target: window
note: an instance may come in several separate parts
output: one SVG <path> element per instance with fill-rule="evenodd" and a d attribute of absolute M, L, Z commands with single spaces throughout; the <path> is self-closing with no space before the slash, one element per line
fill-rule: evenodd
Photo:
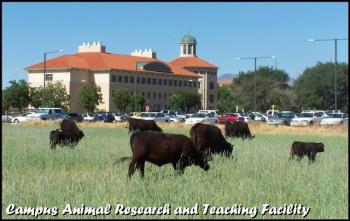
<path fill-rule="evenodd" d="M 184 87 L 187 87 L 187 81 L 185 79 L 184 83 Z"/>
<path fill-rule="evenodd" d="M 169 86 L 172 86 L 172 80 L 169 80 Z"/>
<path fill-rule="evenodd" d="M 177 86 L 177 80 L 174 80 L 174 86 Z"/>
<path fill-rule="evenodd" d="M 166 87 L 167 83 L 167 79 L 164 79 L 163 82 L 163 83 Z"/>
<path fill-rule="evenodd" d="M 152 84 L 155 85 L 157 84 L 157 79 L 155 78 L 152 79 Z"/>
<path fill-rule="evenodd" d="M 53 75 L 51 74 L 46 74 L 45 77 L 45 81 L 52 81 L 53 79 Z"/>
<path fill-rule="evenodd" d="M 192 87 L 192 81 L 189 81 L 188 83 L 188 87 Z"/>
<path fill-rule="evenodd" d="M 160 79 L 158 79 L 158 85 L 162 85 L 162 80 Z"/>
<path fill-rule="evenodd" d="M 159 93 L 158 96 L 159 99 L 161 99 L 161 93 Z"/>
<path fill-rule="evenodd" d="M 214 89 L 214 82 L 210 82 L 209 85 L 209 89 Z"/>
<path fill-rule="evenodd" d="M 151 93 L 149 91 L 147 94 L 147 98 L 150 99 L 151 95 Z"/>
<path fill-rule="evenodd" d="M 151 78 L 147 78 L 147 84 L 151 84 Z"/>
<path fill-rule="evenodd" d="M 116 75 L 112 75 L 111 77 L 111 81 L 114 82 L 116 82 Z"/>
<path fill-rule="evenodd" d="M 124 83 L 128 83 L 128 76 L 124 76 Z"/>
<path fill-rule="evenodd" d="M 154 91 L 153 95 L 153 99 L 156 99 L 156 93 Z"/>
<path fill-rule="evenodd" d="M 182 80 L 179 80 L 179 85 L 181 88 L 182 84 Z"/>
<path fill-rule="evenodd" d="M 212 103 L 214 102 L 214 96 L 213 95 L 209 95 L 209 102 Z"/>
<path fill-rule="evenodd" d="M 188 48 L 188 54 L 192 54 L 192 47 L 190 45 Z"/>
<path fill-rule="evenodd" d="M 183 47 L 183 54 L 186 54 L 186 48 L 184 44 Z"/>
<path fill-rule="evenodd" d="M 143 84 L 145 84 L 146 80 L 145 77 L 142 77 L 141 82 Z"/>
<path fill-rule="evenodd" d="M 200 88 L 200 82 L 198 82 L 198 88 Z"/>
<path fill-rule="evenodd" d="M 163 98 L 166 99 L 167 98 L 167 94 L 165 93 L 164 92 Z"/>
<path fill-rule="evenodd" d="M 145 95 L 145 93 L 143 91 L 142 94 L 143 98 Z"/>
<path fill-rule="evenodd" d="M 193 87 L 197 88 L 195 87 L 197 87 L 197 82 L 195 81 L 193 81 Z"/>
<path fill-rule="evenodd" d="M 137 77 L 137 84 L 141 83 L 140 82 L 140 77 Z"/>
<path fill-rule="evenodd" d="M 130 77 L 130 83 L 134 83 L 134 77 L 132 77 L 134 76 Z"/>

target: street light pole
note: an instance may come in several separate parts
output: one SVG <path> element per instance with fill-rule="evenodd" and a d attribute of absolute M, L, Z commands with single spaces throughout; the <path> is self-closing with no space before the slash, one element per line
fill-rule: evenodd
<path fill-rule="evenodd" d="M 43 86 L 44 84 L 44 89 L 43 100 L 42 104 L 45 108 L 46 94 L 46 84 L 45 86 L 46 78 L 46 58 L 47 54 L 53 53 L 64 52 L 64 50 L 58 50 L 56 51 L 44 52 L 44 68 L 43 72 L 44 80 Z"/>
<path fill-rule="evenodd" d="M 334 59 L 335 64 L 334 65 L 334 110 L 337 110 L 337 41 L 340 40 L 349 40 L 345 38 L 339 39 L 340 38 L 336 38 L 334 39 L 308 39 L 307 41 L 311 42 L 320 41 L 334 41 L 334 55 L 335 61 Z"/>
<path fill-rule="evenodd" d="M 235 58 L 236 60 L 245 59 L 254 59 L 254 94 L 253 109 L 254 113 L 256 110 L 256 80 L 257 64 L 257 59 L 274 58 L 276 58 L 276 56 L 269 56 L 265 57 L 253 57 L 239 58 L 241 57 Z"/>
<path fill-rule="evenodd" d="M 136 71 L 134 79 L 134 110 L 136 113 L 136 80 L 137 76 L 136 78 L 137 72 L 137 68 L 138 62 L 136 62 L 135 65 L 135 69 Z"/>

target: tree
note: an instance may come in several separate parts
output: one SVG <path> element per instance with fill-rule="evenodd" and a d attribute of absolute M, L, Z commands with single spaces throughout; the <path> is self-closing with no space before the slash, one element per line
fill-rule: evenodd
<path fill-rule="evenodd" d="M 42 106 L 43 98 L 44 91 L 42 87 L 31 87 L 30 86 L 29 91 L 31 102 L 31 106 L 38 108 Z"/>
<path fill-rule="evenodd" d="M 97 106 L 102 103 L 102 97 L 101 88 L 95 84 L 93 83 L 86 83 L 85 85 L 84 83 L 79 91 L 78 98 L 78 103 L 83 110 L 90 112 L 94 112 Z"/>
<path fill-rule="evenodd" d="M 290 87 L 287 83 L 289 79 L 288 74 L 283 70 L 275 69 L 268 67 L 261 67 L 256 71 L 240 72 L 239 77 L 234 79 L 234 86 L 232 87 L 233 95 L 236 99 L 238 105 L 243 107 L 244 109 L 252 111 L 254 106 L 254 79 L 256 76 L 256 111 L 264 111 L 271 108 L 271 105 L 278 105 L 282 109 L 288 109 L 293 107 L 293 103 L 290 103 L 289 100 L 293 100 L 293 91 L 286 91 Z"/>
<path fill-rule="evenodd" d="M 7 94 L 7 89 L 3 90 L 2 91 L 2 114 L 4 114 L 10 107 L 7 97 L 6 92 Z"/>
<path fill-rule="evenodd" d="M 218 88 L 218 107 L 220 111 L 227 112 L 235 112 L 235 108 L 238 103 L 239 103 L 237 98 L 235 97 L 234 96 L 232 92 L 232 86 L 222 86 Z"/>
<path fill-rule="evenodd" d="M 144 96 L 141 94 L 137 93 L 130 96 L 130 102 L 128 104 L 128 110 L 132 112 L 136 112 L 144 110 L 146 101 L 145 100 Z M 136 108 L 135 106 L 136 103 Z"/>
<path fill-rule="evenodd" d="M 198 93 L 185 91 L 179 91 L 172 93 L 168 100 L 168 105 L 172 108 L 176 110 L 186 111 L 184 112 L 186 112 L 192 108 L 201 104 L 201 97 Z"/>
<path fill-rule="evenodd" d="M 307 68 L 302 73 L 295 81 L 292 88 L 297 95 L 298 100 L 298 104 L 300 108 L 309 109 L 334 109 L 334 103 L 335 105 L 334 96 L 334 63 L 330 62 L 324 63 L 319 62 L 315 66 Z M 344 63 L 338 63 L 337 66 L 337 100 L 338 108 L 344 111 L 348 111 L 348 65 Z"/>
<path fill-rule="evenodd" d="M 62 81 L 55 81 L 54 83 L 50 82 L 47 85 L 44 91 L 42 92 L 45 98 L 44 105 L 47 107 L 59 107 L 67 111 L 70 98 L 70 97 L 67 93 L 66 87 L 65 86 Z"/>
<path fill-rule="evenodd" d="M 123 111 L 126 112 L 126 108 L 127 108 L 130 101 L 130 96 L 128 92 L 124 89 L 121 89 L 117 91 L 114 91 L 112 95 L 113 101 L 116 106 L 118 109 Z"/>
<path fill-rule="evenodd" d="M 14 80 L 9 82 L 11 85 L 5 89 L 5 93 L 3 99 L 6 105 L 7 109 L 10 107 L 17 108 L 19 109 L 20 113 L 22 113 L 22 108 L 26 107 L 30 104 L 29 87 L 29 86 L 25 80 L 20 80 L 18 81 Z"/>

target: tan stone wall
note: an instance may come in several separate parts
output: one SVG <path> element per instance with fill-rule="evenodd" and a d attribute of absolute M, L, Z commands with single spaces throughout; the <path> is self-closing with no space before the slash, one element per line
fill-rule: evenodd
<path fill-rule="evenodd" d="M 109 111 L 110 109 L 110 101 L 111 103 L 110 96 L 110 73 L 106 72 L 94 72 L 91 80 L 97 85 L 101 87 L 102 99 L 103 104 L 98 105 L 97 109 L 102 110 Z"/>

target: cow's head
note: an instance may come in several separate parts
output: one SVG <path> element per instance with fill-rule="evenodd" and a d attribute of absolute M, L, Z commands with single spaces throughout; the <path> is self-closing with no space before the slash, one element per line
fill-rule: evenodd
<path fill-rule="evenodd" d="M 80 130 L 78 135 L 79 139 L 82 139 L 84 137 L 84 133 Z"/>
<path fill-rule="evenodd" d="M 226 142 L 225 146 L 224 151 L 225 156 L 230 157 L 232 154 L 233 149 L 233 145 L 231 143 L 227 142 Z"/>
<path fill-rule="evenodd" d="M 322 143 L 318 143 L 317 146 L 317 152 L 324 152 L 324 144 Z"/>
<path fill-rule="evenodd" d="M 206 171 L 209 170 L 210 167 L 208 163 L 207 155 L 203 153 L 199 152 L 199 153 L 196 158 L 190 161 L 191 163 L 191 161 L 196 165 L 200 167 L 204 170 Z"/>

